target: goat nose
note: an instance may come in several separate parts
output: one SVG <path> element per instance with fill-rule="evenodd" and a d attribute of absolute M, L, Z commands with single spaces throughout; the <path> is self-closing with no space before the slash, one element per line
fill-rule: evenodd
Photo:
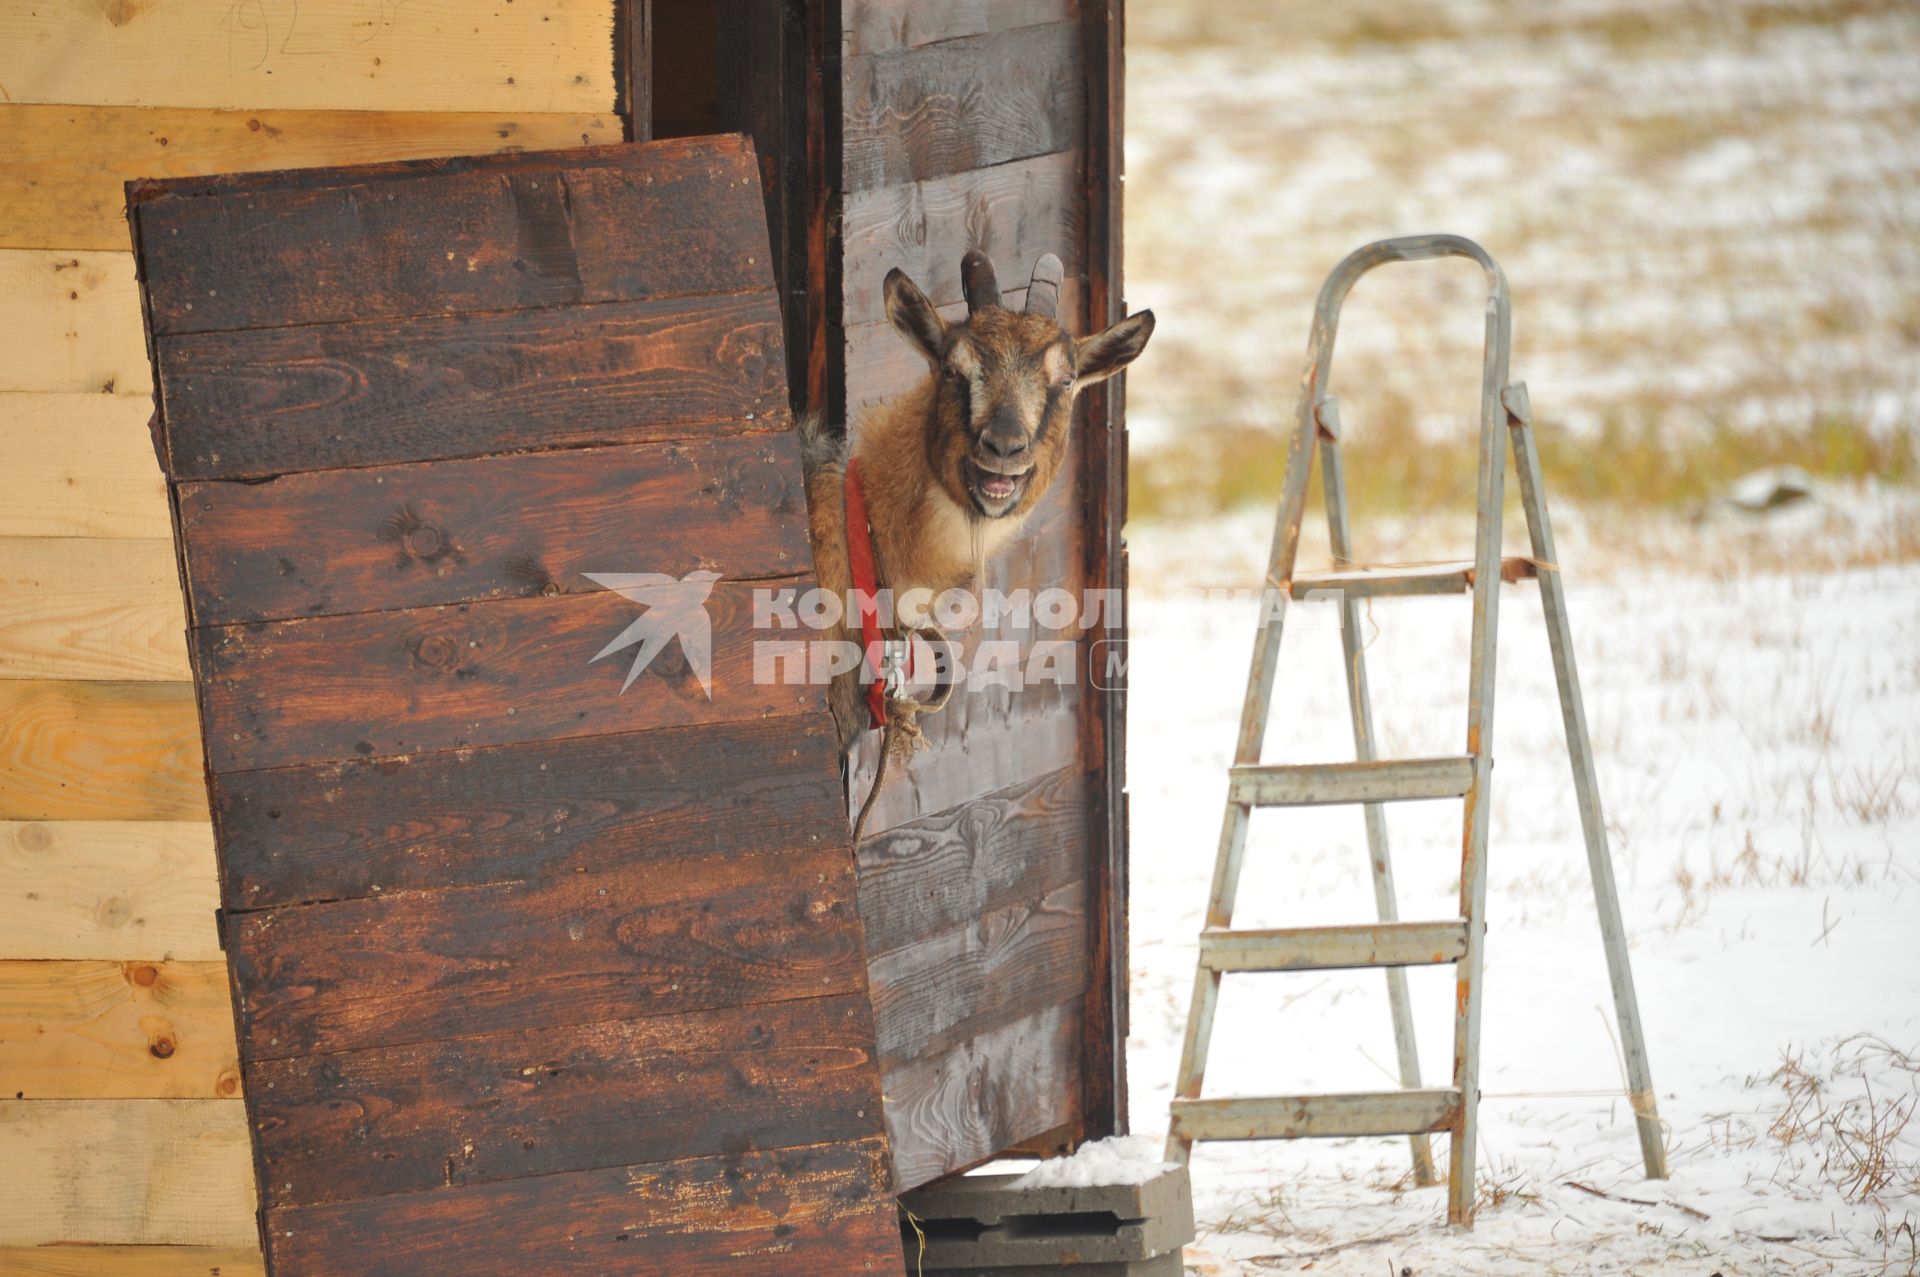
<path fill-rule="evenodd" d="M 1027 450 L 1028 444 L 1025 435 L 1005 435 L 989 433 L 982 436 L 982 440 L 989 452 L 1002 461 L 1018 460 Z"/>

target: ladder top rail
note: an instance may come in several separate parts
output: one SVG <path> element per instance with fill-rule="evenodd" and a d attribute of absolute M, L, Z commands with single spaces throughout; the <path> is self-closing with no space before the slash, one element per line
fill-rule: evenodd
<path fill-rule="evenodd" d="M 1355 283 L 1366 273 L 1391 262 L 1410 262 L 1457 256 L 1476 262 L 1487 276 L 1489 332 L 1485 356 L 1504 382 L 1511 343 L 1511 309 L 1509 289 L 1503 270 L 1491 255 L 1475 241 L 1459 235 L 1437 233 L 1388 238 L 1369 243 L 1347 255 L 1326 278 L 1316 301 L 1298 417 L 1302 433 L 1313 430 L 1318 403 L 1327 396 L 1331 361 L 1341 308 Z"/>
<path fill-rule="evenodd" d="M 1462 236 L 1447 234 L 1425 234 L 1376 240 L 1351 252 L 1338 264 L 1325 281 L 1316 302 L 1315 323 L 1332 325 L 1347 294 L 1362 275 L 1386 263 L 1420 261 L 1455 256 L 1469 259 L 1480 265 L 1487 276 L 1490 299 L 1506 304 L 1509 296 L 1507 282 L 1502 269 L 1489 253 L 1475 241 Z"/>

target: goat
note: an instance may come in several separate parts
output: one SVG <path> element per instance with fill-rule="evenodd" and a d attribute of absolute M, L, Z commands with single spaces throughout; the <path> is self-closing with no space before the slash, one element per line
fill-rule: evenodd
<path fill-rule="evenodd" d="M 878 584 L 898 600 L 909 593 L 977 586 L 987 561 L 1012 538 L 1058 477 L 1070 434 L 1074 401 L 1080 391 L 1121 371 L 1143 352 L 1156 322 L 1150 310 L 1135 314 L 1092 336 L 1074 340 L 1053 317 L 1061 263 L 1049 253 L 1039 259 L 1022 312 L 1003 308 L 993 265 L 984 254 L 972 250 L 962 259 L 961 274 L 969 316 L 949 324 L 903 270 L 891 269 L 883 284 L 886 315 L 894 327 L 928 361 L 929 373 L 917 386 L 864 412 L 852 442 L 811 414 L 799 423 L 816 573 L 820 586 L 844 600 L 854 585 L 846 504 L 848 462 L 857 461 L 867 506 Z M 857 669 L 834 675 L 830 696 L 844 755 L 868 721 Z M 837 643 L 858 642 L 857 618 L 845 618 L 821 637 Z"/>

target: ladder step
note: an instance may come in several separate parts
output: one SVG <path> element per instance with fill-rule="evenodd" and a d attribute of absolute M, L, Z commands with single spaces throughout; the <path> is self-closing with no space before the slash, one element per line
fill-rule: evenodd
<path fill-rule="evenodd" d="M 1451 1087 L 1377 1092 L 1253 1098 L 1175 1099 L 1172 1103 L 1172 1134 L 1186 1140 L 1250 1140 L 1421 1134 L 1444 1130 L 1453 1124 L 1460 1106 L 1459 1091 Z"/>
<path fill-rule="evenodd" d="M 1431 965 L 1455 962 L 1466 954 L 1468 924 L 1462 919 L 1431 922 L 1402 922 L 1275 930 L 1206 931 L 1200 937 L 1200 966 L 1218 972 L 1273 972 Z"/>
<path fill-rule="evenodd" d="M 1229 801 L 1258 806 L 1297 806 L 1433 799 L 1463 796 L 1471 786 L 1475 761 L 1468 756 L 1419 759 L 1300 765 L 1239 765 L 1231 767 Z"/>
<path fill-rule="evenodd" d="M 1291 584 L 1291 596 L 1297 600 L 1316 593 L 1338 592 L 1354 598 L 1438 595 L 1464 593 L 1471 589 L 1476 566 L 1470 561 L 1451 563 L 1400 566 L 1392 565 L 1295 574 Z M 1506 557 L 1501 560 L 1500 579 L 1508 584 L 1537 577 L 1538 569 L 1534 560 L 1526 557 Z"/>

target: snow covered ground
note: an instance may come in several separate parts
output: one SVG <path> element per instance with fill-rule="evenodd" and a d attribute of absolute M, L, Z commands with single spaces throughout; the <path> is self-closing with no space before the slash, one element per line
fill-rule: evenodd
<path fill-rule="evenodd" d="M 1490 866 L 1479 1223 L 1471 1234 L 1447 1229 L 1443 1188 L 1412 1188 L 1404 1140 L 1200 1145 L 1192 1165 L 1202 1236 L 1189 1261 L 1199 1274 L 1314 1273 L 1915 1273 L 1920 1263 L 1920 1048 L 1920 564 L 1875 553 L 1917 516 L 1913 493 L 1832 492 L 1766 517 L 1663 524 L 1670 553 L 1647 569 L 1616 550 L 1608 527 L 1565 517 L 1562 550 L 1586 699 L 1674 1177 L 1663 1184 L 1641 1180 L 1538 604 L 1530 585 L 1509 587 L 1503 599 Z M 1256 580 L 1269 526 L 1263 514 L 1180 528 L 1134 528 L 1129 771 L 1132 796 L 1132 1121 L 1135 1132 L 1164 1132 L 1252 633 L 1252 602 L 1195 597 L 1186 587 L 1243 587 Z M 1209 1095 L 1376 1089 L 1396 1085 L 1383 977 L 1368 973 L 1228 976 L 1208 1082 Z M 1365 636 L 1384 746 L 1399 757 L 1462 751 L 1469 609 L 1464 598 L 1375 603 Z M 1277 926 L 1369 921 L 1373 911 L 1357 808 L 1256 813 L 1237 924 Z M 1331 605 L 1299 605 L 1290 613 L 1267 761 L 1330 761 L 1351 757 Z M 1404 804 L 1388 809 L 1404 918 L 1457 917 L 1459 802 Z M 1410 971 L 1425 1080 L 1448 1081 L 1452 968 Z"/>

